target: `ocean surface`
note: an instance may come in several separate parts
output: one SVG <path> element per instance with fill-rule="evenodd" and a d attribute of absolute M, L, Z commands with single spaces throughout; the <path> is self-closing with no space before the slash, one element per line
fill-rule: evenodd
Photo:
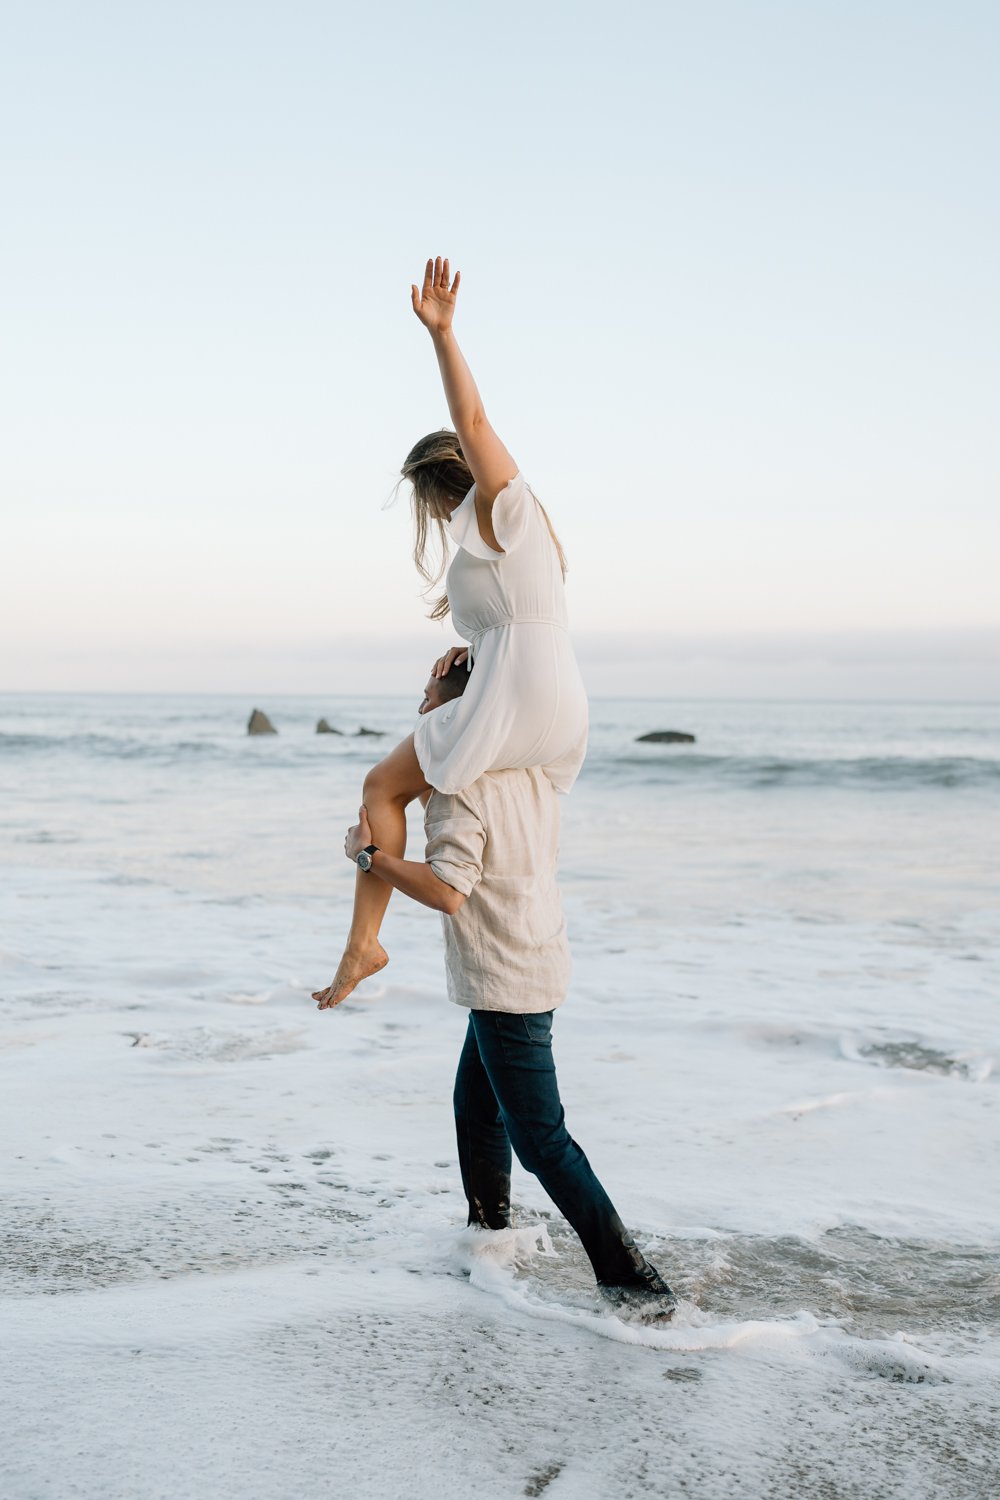
<path fill-rule="evenodd" d="M 334 1012 L 316 1013 L 309 993 L 331 980 L 347 926 L 353 874 L 341 848 L 367 766 L 413 727 L 420 685 L 410 698 L 0 695 L 0 1090 L 6 1430 L 0 1470 L 8 1497 L 422 1497 L 832 1496 L 994 1496 L 1000 1483 L 1000 705 L 594 700 L 590 756 L 563 810 L 561 877 L 575 961 L 570 998 L 556 1019 L 555 1044 L 568 1120 L 636 1236 L 683 1298 L 673 1325 L 656 1331 L 622 1323 L 596 1304 L 584 1255 L 532 1177 L 515 1173 L 516 1230 L 496 1238 L 467 1232 L 450 1113 L 451 1081 L 466 1018 L 444 999 L 439 917 L 395 897 L 383 933 L 391 964 Z M 637 735 L 662 728 L 695 733 L 695 745 L 639 745 Z M 272 716 L 276 737 L 246 736 L 252 706 Z M 321 714 L 343 733 L 316 735 Z"/>

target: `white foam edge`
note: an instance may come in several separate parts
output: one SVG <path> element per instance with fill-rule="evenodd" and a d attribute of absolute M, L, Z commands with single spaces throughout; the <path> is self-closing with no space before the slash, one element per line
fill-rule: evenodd
<path fill-rule="evenodd" d="M 942 1362 L 899 1334 L 890 1339 L 864 1339 L 848 1333 L 833 1323 L 822 1323 L 810 1312 L 803 1309 L 790 1318 L 735 1321 L 714 1319 L 691 1302 L 681 1300 L 669 1327 L 651 1327 L 625 1322 L 617 1316 L 551 1300 L 516 1279 L 517 1266 L 539 1255 L 549 1258 L 555 1255 L 545 1225 L 532 1225 L 501 1231 L 483 1230 L 473 1226 L 455 1235 L 452 1252 L 455 1265 L 468 1273 L 471 1285 L 528 1317 L 573 1325 L 615 1342 L 685 1353 L 729 1350 L 762 1354 L 791 1351 L 838 1359 L 854 1371 L 908 1383 L 943 1383 L 950 1379 Z"/>

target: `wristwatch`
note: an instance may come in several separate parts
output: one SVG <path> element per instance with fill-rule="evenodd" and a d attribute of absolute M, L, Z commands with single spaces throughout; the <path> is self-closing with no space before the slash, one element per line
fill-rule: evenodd
<path fill-rule="evenodd" d="M 374 853 L 379 852 L 378 846 L 369 845 L 356 856 L 356 862 L 359 868 L 363 872 L 367 872 L 371 870 Z"/>

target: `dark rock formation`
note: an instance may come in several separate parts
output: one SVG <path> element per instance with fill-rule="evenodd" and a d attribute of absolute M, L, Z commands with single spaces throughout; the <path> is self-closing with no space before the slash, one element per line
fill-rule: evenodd
<path fill-rule="evenodd" d="M 692 744 L 696 742 L 696 737 L 692 734 L 684 732 L 671 730 L 651 732 L 637 737 L 636 743 L 675 743 Z"/>
<path fill-rule="evenodd" d="M 250 735 L 274 734 L 278 732 L 266 714 L 255 708 L 250 715 L 246 732 Z"/>
<path fill-rule="evenodd" d="M 342 735 L 343 732 L 329 724 L 326 718 L 322 717 L 318 722 L 316 728 L 316 733 L 321 734 L 327 734 Z"/>
<path fill-rule="evenodd" d="M 384 737 L 386 732 L 374 730 L 363 726 L 356 731 L 356 736 L 379 737 Z"/>

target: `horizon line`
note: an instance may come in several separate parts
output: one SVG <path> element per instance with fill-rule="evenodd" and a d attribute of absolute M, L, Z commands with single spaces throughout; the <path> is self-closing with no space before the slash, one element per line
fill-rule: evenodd
<path fill-rule="evenodd" d="M 1000 698 L 895 698 L 883 696 L 861 697 L 771 696 L 602 694 L 588 694 L 588 702 L 709 703 L 818 704 L 967 707 L 1000 707 Z M 225 689 L 126 689 L 117 688 L 59 689 L 0 689 L 0 697 L 189 697 L 249 699 L 252 695 L 239 690 Z M 274 698 L 362 698 L 392 700 L 413 696 L 410 692 L 357 692 L 349 690 L 334 690 L 327 694 L 319 690 L 299 691 L 284 689 L 262 689 L 259 696 Z"/>

